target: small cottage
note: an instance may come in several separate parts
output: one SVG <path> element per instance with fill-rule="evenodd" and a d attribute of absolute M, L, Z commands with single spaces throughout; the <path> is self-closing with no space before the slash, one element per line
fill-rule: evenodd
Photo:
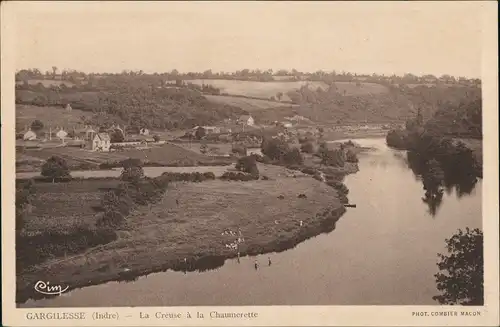
<path fill-rule="evenodd" d="M 254 121 L 253 117 L 249 115 L 242 115 L 238 120 L 240 124 L 248 125 L 249 126 L 253 126 L 255 122 Z"/>
<path fill-rule="evenodd" d="M 92 151 L 94 151 L 109 152 L 111 143 L 110 141 L 110 137 L 108 133 L 96 133 L 92 141 Z"/>
<path fill-rule="evenodd" d="M 30 128 L 23 136 L 23 140 L 29 141 L 36 140 L 37 136 L 35 132 L 33 132 Z"/>

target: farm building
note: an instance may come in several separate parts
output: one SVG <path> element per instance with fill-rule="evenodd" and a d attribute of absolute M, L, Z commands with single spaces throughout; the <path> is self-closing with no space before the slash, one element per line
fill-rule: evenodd
<path fill-rule="evenodd" d="M 36 140 L 37 138 L 37 136 L 35 132 L 33 132 L 30 128 L 25 134 L 24 132 L 23 139 L 24 140 Z"/>
<path fill-rule="evenodd" d="M 250 126 L 253 126 L 255 122 L 253 117 L 249 115 L 242 115 L 238 120 L 239 123 L 242 124 Z"/>
<path fill-rule="evenodd" d="M 109 152 L 111 143 L 110 141 L 110 137 L 108 133 L 96 133 L 94 137 L 92 143 L 92 151 L 96 151 Z"/>
<path fill-rule="evenodd" d="M 145 128 L 141 128 L 140 131 L 140 135 L 145 135 L 145 136 L 149 135 L 150 132 L 149 129 Z"/>

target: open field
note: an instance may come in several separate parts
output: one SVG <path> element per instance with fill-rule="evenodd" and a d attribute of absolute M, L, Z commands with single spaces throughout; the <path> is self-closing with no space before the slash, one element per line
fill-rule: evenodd
<path fill-rule="evenodd" d="M 361 82 L 359 84 L 356 82 L 335 82 L 335 87 L 336 85 L 338 93 L 344 94 L 344 90 L 346 96 L 355 96 L 386 93 L 390 91 L 386 86 L 379 84 L 375 83 L 371 83 Z"/>
<path fill-rule="evenodd" d="M 314 81 L 285 81 L 263 82 L 249 81 L 227 80 L 185 80 L 188 82 L 199 85 L 204 84 L 212 85 L 217 88 L 221 89 L 221 93 L 226 93 L 230 95 L 240 95 L 268 99 L 273 96 L 275 97 L 278 92 L 283 92 L 282 100 L 291 101 L 286 93 L 293 90 L 297 90 L 304 85 L 308 85 L 310 89 L 315 90 L 318 88 L 325 90 L 329 87 L 326 83 Z M 385 86 L 377 83 L 335 82 L 338 92 L 349 96 L 353 96 L 375 94 L 386 93 L 390 90 Z"/>
<path fill-rule="evenodd" d="M 144 167 L 143 170 L 145 176 L 152 178 L 160 176 L 165 172 L 182 173 L 187 173 L 198 172 L 202 173 L 207 172 L 211 172 L 215 174 L 215 176 L 219 177 L 227 171 L 231 171 L 235 170 L 233 165 L 204 166 L 169 167 Z M 114 168 L 112 169 L 86 170 L 76 170 L 71 172 L 71 176 L 74 178 L 90 179 L 88 178 L 118 178 L 121 176 L 122 168 Z M 41 172 L 37 171 L 20 171 L 16 173 L 16 179 L 29 179 L 39 177 Z"/>
<path fill-rule="evenodd" d="M 93 115 L 91 112 L 74 109 L 69 112 L 63 108 L 50 106 L 46 107 L 42 107 L 30 105 L 22 105 L 16 104 L 16 130 L 21 131 L 27 126 L 29 127 L 34 120 L 40 120 L 44 125 L 46 130 L 48 131 L 48 126 L 50 125 L 55 128 L 57 126 L 62 126 L 67 128 L 82 123 L 81 116 L 89 118 Z"/>
<path fill-rule="evenodd" d="M 282 103 L 277 101 L 272 101 L 268 100 L 247 98 L 230 96 L 214 95 L 205 95 L 206 98 L 211 101 L 217 103 L 225 104 L 239 107 L 244 110 L 251 112 L 257 110 L 268 109 L 272 109 L 277 107 L 286 106 L 290 106 L 295 107 L 298 105 L 291 105 L 286 103 Z"/>
<path fill-rule="evenodd" d="M 335 229 L 335 223 L 345 211 L 338 199 L 334 189 L 309 177 L 299 178 L 279 178 L 275 180 L 243 182 L 208 181 L 201 183 L 171 183 L 161 201 L 149 207 L 140 207 L 127 218 L 127 231 L 121 231 L 117 240 L 89 250 L 87 254 L 49 260 L 24 271 L 17 279 L 17 292 L 26 296 L 36 280 L 55 279 L 65 285 L 70 285 L 71 289 L 112 280 L 132 279 L 137 276 L 168 269 L 200 270 L 200 263 L 204 260 L 212 265 L 222 265 L 225 259 L 237 256 L 236 252 L 225 245 L 235 241 L 235 236 L 221 236 L 225 229 L 241 230 L 244 242 L 240 244 L 241 256 L 284 250 L 320 233 Z M 308 196 L 304 199 L 296 199 L 301 192 Z M 277 197 L 281 195 L 285 196 L 282 200 Z M 303 220 L 303 227 L 298 223 Z"/>
<path fill-rule="evenodd" d="M 120 180 L 80 180 L 66 183 L 36 183 L 34 187 L 34 193 L 32 203 L 33 209 L 27 216 L 25 229 L 29 233 L 36 233 L 42 231 L 65 231 L 81 226 L 89 226 L 94 225 L 96 218 L 96 213 L 91 207 L 99 205 L 103 193 L 107 188 L 116 187 Z"/>
<path fill-rule="evenodd" d="M 73 147 L 63 147 L 39 149 L 32 149 L 24 150 L 20 159 L 26 158 L 46 160 L 55 155 L 64 158 L 70 166 L 77 165 L 84 163 L 91 165 L 98 165 L 104 163 L 113 163 L 121 161 L 128 158 L 136 158 L 148 162 L 164 165 L 194 166 L 200 164 L 210 164 L 210 162 L 220 161 L 220 159 L 215 158 L 191 151 L 177 145 L 169 143 L 166 143 L 160 146 L 154 146 L 142 150 L 134 149 L 112 152 L 94 152 L 84 149 Z"/>
<path fill-rule="evenodd" d="M 220 89 L 221 89 L 221 93 L 226 93 L 230 95 L 240 95 L 268 99 L 273 96 L 275 97 L 278 92 L 282 92 L 284 94 L 282 100 L 290 100 L 286 93 L 289 91 L 298 89 L 303 85 L 309 84 L 310 87 L 315 89 L 319 87 L 323 89 L 327 89 L 328 85 L 322 82 L 308 82 L 304 81 L 282 82 L 262 82 L 250 81 L 228 80 L 214 80 L 208 79 L 204 80 L 199 79 L 195 80 L 186 80 L 185 82 L 199 85 L 208 84 Z"/>

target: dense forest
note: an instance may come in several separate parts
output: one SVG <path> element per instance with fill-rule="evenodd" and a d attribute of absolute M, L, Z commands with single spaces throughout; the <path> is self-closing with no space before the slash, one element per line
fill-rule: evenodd
<path fill-rule="evenodd" d="M 86 89 L 80 91 L 80 88 L 57 87 L 53 86 L 46 88 L 42 85 L 26 85 L 18 86 L 16 92 L 16 104 L 29 104 L 39 106 L 65 106 L 69 103 L 75 109 L 92 112 L 92 118 L 84 122 L 98 126 L 106 127 L 116 123 L 124 124 L 132 128 L 139 128 L 143 127 L 165 129 L 190 128 L 200 125 L 210 125 L 227 118 L 236 118 L 247 112 L 237 107 L 217 104 L 210 102 L 196 89 L 185 87 L 170 87 L 158 88 L 139 86 L 125 83 L 121 87 L 117 85 L 99 90 L 95 88 L 90 90 Z"/>

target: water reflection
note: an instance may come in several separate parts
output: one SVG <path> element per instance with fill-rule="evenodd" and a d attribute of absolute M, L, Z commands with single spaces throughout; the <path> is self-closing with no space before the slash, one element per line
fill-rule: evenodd
<path fill-rule="evenodd" d="M 433 158 L 425 156 L 415 152 L 409 151 L 406 154 L 406 163 L 413 173 L 416 179 L 422 182 L 424 193 L 422 200 L 428 207 L 429 214 L 434 217 L 442 204 L 444 192 L 448 195 L 455 193 L 456 197 L 460 198 L 466 195 L 470 195 L 474 189 L 478 181 L 478 177 L 476 171 L 471 167 L 464 166 L 460 167 L 460 162 L 441 162 Z"/>

